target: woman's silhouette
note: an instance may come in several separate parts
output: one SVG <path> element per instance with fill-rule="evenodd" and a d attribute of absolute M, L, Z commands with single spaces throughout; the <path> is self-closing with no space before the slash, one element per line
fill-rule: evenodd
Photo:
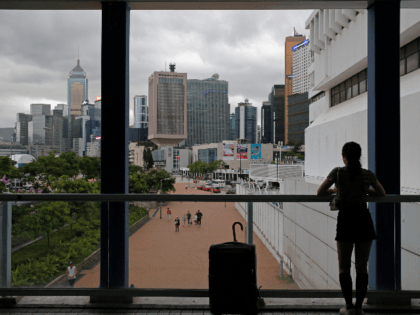
<path fill-rule="evenodd" d="M 362 310 L 362 305 L 367 289 L 368 281 L 367 264 L 373 239 L 377 239 L 372 219 L 367 207 L 366 200 L 366 195 L 385 196 L 385 190 L 371 171 L 362 168 L 360 163 L 361 151 L 360 145 L 354 142 L 347 142 L 342 149 L 342 156 L 345 166 L 333 169 L 318 189 L 317 195 L 329 195 L 337 192 L 337 187 L 342 200 L 342 205 L 340 208 L 337 219 L 337 232 L 336 236 L 339 265 L 339 280 L 343 295 L 346 303 L 346 307 L 340 310 L 340 314 L 360 315 L 365 313 Z M 352 279 L 350 274 L 353 246 L 355 247 L 356 273 L 356 302 L 353 306 L 352 299 Z M 336 188 L 329 189 L 335 182 Z"/>

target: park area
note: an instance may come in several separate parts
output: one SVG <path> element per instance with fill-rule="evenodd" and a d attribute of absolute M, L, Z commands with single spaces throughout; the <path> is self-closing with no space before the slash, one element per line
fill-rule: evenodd
<path fill-rule="evenodd" d="M 208 271 L 209 263 L 208 252 L 210 245 L 220 243 L 233 241 L 232 226 L 233 222 L 241 222 L 245 227 L 245 221 L 236 209 L 234 203 L 226 203 L 198 202 L 171 202 L 162 208 L 162 220 L 157 210 L 149 211 L 151 220 L 129 238 L 129 284 L 139 288 L 165 288 L 204 289 L 208 288 Z M 254 243 L 257 249 L 257 284 L 264 289 L 299 289 L 295 283 L 280 279 L 280 266 L 273 256 L 254 233 Z M 82 288 L 96 288 L 99 284 L 100 265 L 98 263 L 94 268 L 81 272 L 74 287 Z M 198 209 L 203 213 L 202 226 L 193 225 L 189 226 L 181 221 L 179 232 L 175 232 L 175 226 L 174 221 L 177 215 L 180 219 L 189 211 L 193 216 Z M 176 194 L 211 194 L 190 187 L 187 191 L 184 183 L 175 184 Z M 244 242 L 246 234 L 237 227 L 237 241 Z M 172 213 L 169 221 L 166 213 L 168 206 Z"/>

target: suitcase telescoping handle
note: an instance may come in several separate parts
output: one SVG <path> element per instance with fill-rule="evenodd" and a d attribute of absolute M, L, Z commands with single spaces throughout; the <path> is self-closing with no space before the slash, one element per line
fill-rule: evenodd
<path fill-rule="evenodd" d="M 242 223 L 238 222 L 236 222 L 232 225 L 234 240 L 234 242 L 237 242 L 236 238 L 235 225 L 239 224 L 241 228 L 242 232 L 243 231 L 243 227 Z"/>

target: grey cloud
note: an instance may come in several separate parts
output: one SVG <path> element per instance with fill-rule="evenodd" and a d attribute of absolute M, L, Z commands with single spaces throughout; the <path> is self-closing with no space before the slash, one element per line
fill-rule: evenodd
<path fill-rule="evenodd" d="M 229 81 L 229 96 L 232 109 L 246 97 L 260 108 L 262 101 L 266 100 L 272 85 L 284 83 L 284 37 L 292 35 L 294 25 L 300 33 L 304 32 L 304 23 L 311 11 L 131 11 L 130 45 L 130 106 L 135 95 L 148 93 L 148 77 L 155 71 L 164 70 L 165 62 L 177 62 L 177 72 L 188 72 L 188 78 L 202 79 L 210 77 L 215 71 L 219 73 L 220 79 Z M 15 114 L 19 111 L 29 112 L 29 104 L 47 99 L 53 105 L 67 102 L 67 80 L 69 72 L 76 64 L 77 54 L 77 46 L 80 45 L 80 60 L 89 80 L 89 98 L 92 102 L 100 93 L 101 11 L 0 11 L 0 90 L 0 127 L 14 126 Z"/>

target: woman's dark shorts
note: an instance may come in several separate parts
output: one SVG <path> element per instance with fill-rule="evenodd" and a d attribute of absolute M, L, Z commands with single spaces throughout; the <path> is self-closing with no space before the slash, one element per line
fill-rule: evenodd
<path fill-rule="evenodd" d="M 335 240 L 341 242 L 355 242 L 372 240 L 377 238 L 376 235 L 372 218 L 366 204 L 363 204 L 358 206 L 344 207 L 339 210 L 337 221 L 337 231 Z"/>

